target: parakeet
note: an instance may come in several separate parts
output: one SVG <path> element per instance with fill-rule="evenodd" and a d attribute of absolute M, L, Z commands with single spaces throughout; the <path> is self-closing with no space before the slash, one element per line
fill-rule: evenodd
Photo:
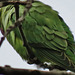
<path fill-rule="evenodd" d="M 72 33 L 67 25 L 61 17 L 60 17 L 58 12 L 54 10 L 49 6 L 39 1 L 34 1 L 32 4 L 32 6 L 27 13 L 25 17 L 25 19 L 22 23 L 22 28 L 27 41 L 29 45 L 30 46 L 33 53 L 41 63 L 47 62 L 52 64 L 57 65 L 67 70 L 75 71 L 75 56 L 74 52 L 75 48 L 75 43 L 74 38 L 72 34 Z M 21 36 L 18 29 L 19 28 L 15 28 L 7 37 L 8 41 L 24 60 L 28 59 L 26 46 L 25 48 L 22 43 L 23 43 L 22 38 L 21 40 Z M 6 31 L 8 27 L 14 23 L 15 23 L 15 9 L 13 5 L 8 5 L 8 6 L 1 8 L 1 18 L 2 16 L 1 21 L 1 22 L 3 26 L 5 32 Z M 19 11 L 20 9 L 19 13 L 20 17 L 22 15 L 25 7 L 25 5 L 19 5 Z"/>

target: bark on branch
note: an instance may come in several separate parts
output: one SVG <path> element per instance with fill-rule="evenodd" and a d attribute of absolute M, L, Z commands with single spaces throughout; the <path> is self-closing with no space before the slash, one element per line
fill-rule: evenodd
<path fill-rule="evenodd" d="M 11 5 L 17 5 L 15 4 L 22 5 L 26 5 L 27 3 L 27 1 L 3 1 L 5 2 L 0 2 L 0 8 L 4 6 Z"/>
<path fill-rule="evenodd" d="M 71 72 L 67 73 L 69 72 L 63 71 L 59 71 L 55 70 L 51 71 L 41 71 L 37 70 L 25 69 L 12 68 L 10 66 L 6 66 L 4 67 L 0 67 L 0 74 L 9 75 L 75 75 L 75 73 Z"/>

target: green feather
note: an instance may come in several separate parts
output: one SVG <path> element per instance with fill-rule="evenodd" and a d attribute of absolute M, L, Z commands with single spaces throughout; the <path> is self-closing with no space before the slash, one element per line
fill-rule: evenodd
<path fill-rule="evenodd" d="M 62 18 L 58 15 L 59 13 L 51 8 L 50 6 L 46 5 L 43 3 L 39 1 L 34 1 L 32 4 L 32 6 L 27 14 L 26 13 L 25 19 L 22 23 L 22 27 L 24 34 L 26 37 L 26 39 L 28 43 L 32 49 L 32 51 L 34 54 L 38 59 L 41 63 L 47 62 L 58 65 L 66 69 L 67 70 L 75 71 L 75 53 L 74 55 L 75 49 L 75 43 L 74 38 L 72 34 L 72 33 L 69 28 L 65 23 Z M 27 51 L 26 47 L 23 46 L 23 42 L 20 35 L 19 31 L 16 27 L 7 37 L 7 38 L 10 43 L 14 48 L 20 55 L 23 59 L 28 60 Z M 7 28 L 15 22 L 15 15 L 14 11 L 15 13 L 14 7 L 9 5 L 9 6 L 4 7 L 0 9 L 2 11 L 0 15 L 1 22 L 0 23 L 2 23 L 4 30 L 5 32 Z M 20 11 L 19 11 L 20 16 L 22 15 L 24 10 L 25 6 L 21 5 L 18 7 L 20 7 Z"/>

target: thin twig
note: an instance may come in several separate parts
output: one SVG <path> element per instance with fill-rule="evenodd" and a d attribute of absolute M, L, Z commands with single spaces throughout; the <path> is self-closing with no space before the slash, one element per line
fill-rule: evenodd
<path fill-rule="evenodd" d="M 3 2 L 0 2 L 0 8 L 8 5 L 17 5 L 15 4 L 22 5 L 26 5 L 27 3 L 27 1 L 7 1 Z"/>
<path fill-rule="evenodd" d="M 14 24 L 10 25 L 10 26 L 6 31 L 6 33 L 5 31 L 3 35 L 4 35 L 2 38 L 0 42 L 0 46 L 1 46 L 6 36 L 17 27 L 19 26 L 19 25 L 24 19 L 25 13 L 25 9 L 23 13 L 23 14 Z"/>
<path fill-rule="evenodd" d="M 24 47 L 26 47 L 28 52 L 29 58 L 32 59 L 35 57 L 32 51 L 30 46 L 29 45 L 24 34 L 24 32 L 23 32 L 21 23 L 19 23 L 19 29 L 23 42 Z M 31 2 L 32 4 L 31 0 L 30 0 L 26 2 L 28 3 L 27 4 L 25 10 L 26 10 L 24 14 L 24 18 L 25 16 L 31 7 Z M 19 17 L 19 5 L 15 5 L 16 17 L 16 21 Z"/>
<path fill-rule="evenodd" d="M 8 28 L 4 35 L 5 38 L 11 31 L 12 31 L 17 27 L 19 26 L 19 22 L 20 24 L 24 19 L 22 15 L 17 21 Z"/>
<path fill-rule="evenodd" d="M 3 38 L 4 38 L 12 31 L 17 27 L 18 27 L 21 22 L 25 19 L 25 17 L 27 9 L 25 9 L 22 16 L 18 18 L 14 24 L 10 25 L 10 26 L 4 34 Z M 2 40 L 2 42 L 3 42 L 3 41 Z M 1 42 L 1 44 L 2 44 L 2 43 Z"/>

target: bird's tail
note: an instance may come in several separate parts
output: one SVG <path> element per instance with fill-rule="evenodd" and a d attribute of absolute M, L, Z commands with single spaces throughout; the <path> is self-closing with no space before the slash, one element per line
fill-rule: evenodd
<path fill-rule="evenodd" d="M 32 51 L 36 52 L 35 53 L 35 56 L 38 57 L 38 58 L 43 64 L 45 61 L 50 63 L 55 64 L 67 70 L 70 70 L 75 72 L 75 57 L 74 59 L 75 55 L 73 54 L 72 53 L 70 50 L 68 50 L 65 52 L 60 52 L 62 51 L 59 52 L 54 50 L 46 49 L 37 49 Z M 69 53 L 68 54 L 68 52 L 69 52 Z"/>

